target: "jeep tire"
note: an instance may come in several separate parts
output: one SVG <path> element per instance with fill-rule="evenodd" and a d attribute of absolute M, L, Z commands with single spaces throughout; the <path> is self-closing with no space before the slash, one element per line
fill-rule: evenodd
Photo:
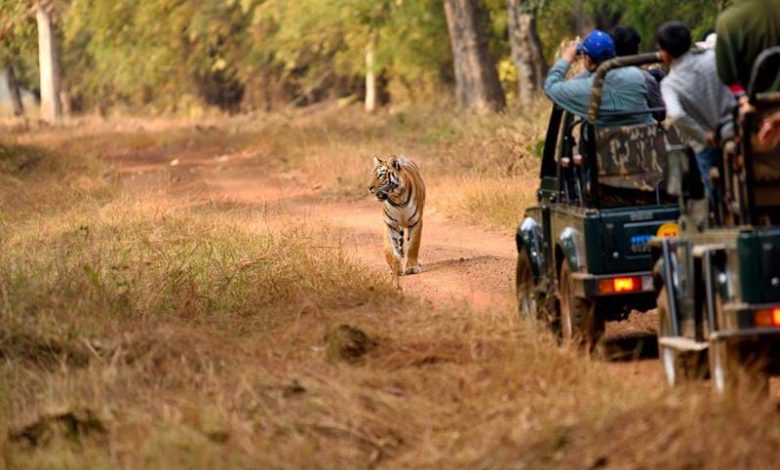
<path fill-rule="evenodd" d="M 595 301 L 575 296 L 575 290 L 573 274 L 568 260 L 563 260 L 559 278 L 560 300 L 560 315 L 562 338 L 565 342 L 569 342 L 589 353 L 594 351 L 599 344 L 604 332 L 605 324 L 603 317 L 597 315 Z"/>
<path fill-rule="evenodd" d="M 539 296 L 536 289 L 529 253 L 524 247 L 518 254 L 516 273 L 516 294 L 518 306 L 518 311 L 521 318 L 525 320 L 535 320 L 540 318 L 539 307 Z"/>

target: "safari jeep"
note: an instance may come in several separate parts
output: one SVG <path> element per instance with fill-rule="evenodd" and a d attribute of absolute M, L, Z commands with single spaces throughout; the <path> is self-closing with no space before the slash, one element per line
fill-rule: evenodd
<path fill-rule="evenodd" d="M 780 46 L 764 52 L 757 62 L 749 94 L 750 107 L 741 107 L 737 116 L 736 137 L 722 141 L 724 156 L 712 178 L 720 196 L 710 203 L 704 217 L 689 209 L 693 204 L 683 191 L 680 201 L 682 211 L 680 237 L 654 241 L 655 267 L 658 289 L 659 335 L 659 352 L 668 383 L 674 385 L 687 378 L 702 378 L 709 374 L 717 391 L 723 392 L 743 386 L 768 391 L 768 377 L 780 371 L 780 147 L 768 148 L 759 146 L 757 136 L 763 118 L 780 110 L 780 92 L 760 93 L 756 91 L 759 78 L 776 78 L 780 64 Z M 671 162 L 681 170 L 695 167 L 682 153 L 673 153 Z"/>
<path fill-rule="evenodd" d="M 673 236 L 677 234 L 676 220 L 679 212 L 674 199 L 667 194 L 663 182 L 668 144 L 666 130 L 657 124 L 601 128 L 595 125 L 599 114 L 602 87 L 607 72 L 619 67 L 658 62 L 657 53 L 614 59 L 603 64 L 596 73 L 588 119 L 584 120 L 555 107 L 550 118 L 543 152 L 537 205 L 528 209 L 516 232 L 517 252 L 516 291 L 521 317 L 544 320 L 559 337 L 592 349 L 603 335 L 605 322 L 624 318 L 634 309 L 642 311 L 655 306 L 655 298 L 649 241 L 657 236 Z"/>

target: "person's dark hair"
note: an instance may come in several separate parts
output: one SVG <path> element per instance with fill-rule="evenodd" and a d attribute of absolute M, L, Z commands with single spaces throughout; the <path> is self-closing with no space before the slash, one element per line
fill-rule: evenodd
<path fill-rule="evenodd" d="M 627 56 L 639 54 L 639 47 L 641 43 L 641 37 L 637 30 L 629 26 L 616 26 L 612 32 L 613 39 L 615 44 L 616 52 L 616 56 Z"/>
<path fill-rule="evenodd" d="M 702 42 L 706 41 L 709 35 L 717 32 L 714 28 L 709 28 L 703 32 L 698 40 L 698 41 Z"/>
<path fill-rule="evenodd" d="M 690 31 L 686 25 L 679 21 L 671 21 L 661 25 L 658 30 L 657 34 L 658 38 L 658 47 L 667 52 L 674 58 L 678 58 L 690 50 L 692 42 Z"/>
<path fill-rule="evenodd" d="M 653 78 L 655 79 L 657 83 L 659 83 L 666 77 L 666 73 L 662 70 L 657 68 L 652 68 L 648 70 L 648 71 Z"/>

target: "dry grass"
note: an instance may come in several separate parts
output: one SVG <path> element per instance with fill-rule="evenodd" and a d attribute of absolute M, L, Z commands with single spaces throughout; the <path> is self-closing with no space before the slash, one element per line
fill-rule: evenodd
<path fill-rule="evenodd" d="M 534 189 L 539 182 L 536 173 L 522 176 L 499 178 L 483 178 L 474 177 L 450 178 L 435 185 L 431 190 L 432 197 L 441 207 L 444 212 L 452 217 L 462 221 L 494 226 L 510 230 L 514 229 L 523 218 L 524 210 L 536 202 Z M 450 190 L 457 187 L 457 191 Z"/>
<path fill-rule="evenodd" d="M 352 114 L 340 114 L 323 120 L 321 135 L 312 134 L 312 140 L 303 146 L 304 159 L 298 165 L 331 189 L 333 194 L 340 196 L 362 197 L 365 193 L 366 174 L 371 167 L 371 157 L 395 154 L 411 156 L 420 162 L 426 183 L 432 187 L 446 185 L 457 179 L 477 179 L 491 183 L 496 191 L 502 191 L 507 187 L 500 184 L 508 179 L 525 178 L 538 173 L 538 152 L 545 127 L 540 120 L 508 115 L 460 115 L 449 112 L 438 113 L 428 110 L 424 112 L 409 111 L 390 116 L 371 116 L 357 121 Z M 450 215 L 462 215 L 463 207 L 442 205 Z M 546 104 L 539 102 L 527 113 L 547 113 Z M 474 215 L 479 218 L 482 207 L 475 207 Z M 308 135 L 311 130 L 308 123 L 303 123 Z M 457 186 L 447 193 L 461 192 Z M 527 188 L 528 193 L 533 194 L 534 190 Z"/>
<path fill-rule="evenodd" d="M 780 419 L 772 404 L 714 399 L 706 389 L 649 390 L 642 378 L 623 377 L 556 344 L 533 325 L 520 323 L 513 312 L 433 308 L 403 296 L 385 279 L 374 276 L 342 254 L 339 234 L 303 226 L 277 232 L 257 229 L 265 214 L 254 209 L 172 204 L 164 192 L 130 196 L 102 160 L 140 151 L 145 159 L 165 161 L 183 154 L 213 158 L 214 154 L 252 152 L 252 158 L 286 169 L 318 170 L 334 191 L 350 192 L 349 179 L 334 184 L 326 162 L 344 151 L 346 164 L 364 160 L 357 148 L 394 148 L 397 139 L 413 150 L 431 149 L 425 160 L 434 190 L 444 198 L 447 186 L 461 180 L 463 198 L 451 201 L 453 214 L 479 213 L 482 219 L 503 226 L 526 199 L 530 177 L 498 165 L 501 159 L 490 152 L 512 140 L 502 136 L 486 143 L 481 137 L 500 134 L 512 119 L 502 117 L 458 123 L 452 118 L 436 130 L 388 129 L 387 117 L 371 117 L 353 126 L 341 112 L 329 118 L 304 117 L 291 124 L 208 129 L 116 130 L 109 134 L 71 129 L 17 135 L 3 157 L 1 197 L 0 252 L 0 468 L 126 467 L 130 468 L 305 467 L 570 468 L 574 467 L 765 468 L 774 464 L 774 451 L 780 443 Z M 333 344 L 342 324 L 366 333 L 366 344 Z M 367 138 L 339 139 L 356 128 L 366 131 Z M 477 174 L 486 176 L 487 190 L 476 183 Z M 349 361 L 334 358 L 333 349 L 341 349 Z M 460 152 L 483 147 L 485 152 L 473 155 Z M 304 150 L 292 151 L 297 140 Z"/>

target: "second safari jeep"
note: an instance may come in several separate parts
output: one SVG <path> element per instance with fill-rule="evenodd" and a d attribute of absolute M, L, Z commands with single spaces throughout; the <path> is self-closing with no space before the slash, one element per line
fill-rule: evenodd
<path fill-rule="evenodd" d="M 618 67 L 658 62 L 658 54 L 645 54 L 628 58 L 614 59 L 603 64 L 596 73 L 589 119 L 585 120 L 555 107 L 550 117 L 543 154 L 537 205 L 526 210 L 525 217 L 515 233 L 518 255 L 516 282 L 519 311 L 523 317 L 542 319 L 564 340 L 573 341 L 590 349 L 597 344 L 603 333 L 606 321 L 624 318 L 632 310 L 644 310 L 654 307 L 655 300 L 649 241 L 656 236 L 676 236 L 678 208 L 665 190 L 667 133 L 658 123 L 620 127 L 599 127 L 595 125 L 599 113 L 601 90 L 607 72 Z"/>
<path fill-rule="evenodd" d="M 766 89 L 780 73 L 780 45 L 766 50 L 757 58 L 745 102 L 736 110 L 736 134 L 721 140 L 723 156 L 711 174 L 713 184 L 720 196 L 704 202 L 709 205 L 704 221 L 692 210 L 686 197 L 680 199 L 682 229 L 679 237 L 654 241 L 658 292 L 659 354 L 668 382 L 675 385 L 687 379 L 711 377 L 715 389 L 720 392 L 735 392 L 744 388 L 768 394 L 770 376 L 780 376 L 780 145 L 761 142 L 758 136 L 764 120 L 780 112 L 780 92 Z M 684 158 L 672 158 L 673 166 L 686 166 Z"/>

